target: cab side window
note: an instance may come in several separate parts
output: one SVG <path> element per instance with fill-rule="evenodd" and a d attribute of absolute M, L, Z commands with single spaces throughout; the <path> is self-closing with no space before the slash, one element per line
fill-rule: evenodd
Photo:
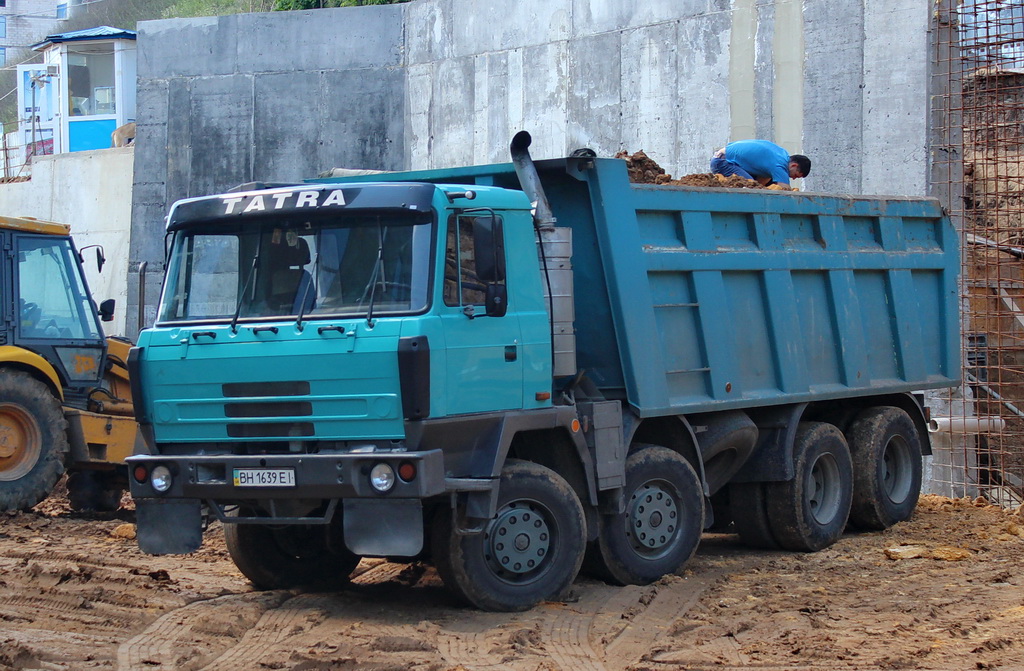
<path fill-rule="evenodd" d="M 448 223 L 443 294 L 444 303 L 449 306 L 480 306 L 485 304 L 488 284 L 504 285 L 504 247 L 502 237 L 501 218 L 491 213 L 477 215 L 451 216 Z"/>

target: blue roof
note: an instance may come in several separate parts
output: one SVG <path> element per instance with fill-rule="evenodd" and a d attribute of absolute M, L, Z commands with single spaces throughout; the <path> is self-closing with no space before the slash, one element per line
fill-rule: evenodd
<path fill-rule="evenodd" d="M 33 50 L 38 50 L 42 47 L 53 44 L 76 41 L 113 39 L 137 39 L 137 32 L 106 26 L 100 26 L 94 28 L 49 35 L 42 41 L 31 46 Z"/>

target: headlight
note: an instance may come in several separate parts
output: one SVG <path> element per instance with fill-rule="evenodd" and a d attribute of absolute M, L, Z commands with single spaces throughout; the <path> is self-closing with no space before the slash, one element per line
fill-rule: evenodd
<path fill-rule="evenodd" d="M 387 463 L 377 463 L 371 470 L 369 478 L 371 486 L 379 492 L 384 493 L 390 490 L 395 485 L 395 473 L 393 468 Z"/>
<path fill-rule="evenodd" d="M 150 483 L 154 490 L 160 493 L 164 493 L 170 489 L 173 480 L 171 472 L 166 466 L 158 465 L 152 471 L 150 478 Z"/>

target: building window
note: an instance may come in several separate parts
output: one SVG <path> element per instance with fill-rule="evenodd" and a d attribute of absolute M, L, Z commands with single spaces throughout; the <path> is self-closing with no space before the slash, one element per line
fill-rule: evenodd
<path fill-rule="evenodd" d="M 0 39 L 4 39 L 7 37 L 6 32 L 6 22 L 7 16 L 0 16 Z"/>
<path fill-rule="evenodd" d="M 58 4 L 56 8 L 56 19 L 67 19 L 67 2 L 62 4 Z M 4 2 L 6 0 L 0 0 L 0 2 Z"/>
<path fill-rule="evenodd" d="M 0 66 L 5 66 L 6 64 L 6 48 L 0 47 Z"/>

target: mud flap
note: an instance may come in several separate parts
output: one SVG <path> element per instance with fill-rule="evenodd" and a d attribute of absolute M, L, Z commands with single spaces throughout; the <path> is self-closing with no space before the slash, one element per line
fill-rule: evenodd
<path fill-rule="evenodd" d="M 168 501 L 157 499 L 136 499 L 137 541 L 141 550 L 150 555 L 186 554 L 196 551 L 202 545 L 202 524 L 200 503 L 199 499 L 191 499 Z"/>
<path fill-rule="evenodd" d="M 344 540 L 349 550 L 359 556 L 383 557 L 390 556 L 410 557 L 419 554 L 423 547 L 423 514 L 421 501 L 417 499 L 376 500 L 372 499 L 344 499 L 343 506 Z"/>

